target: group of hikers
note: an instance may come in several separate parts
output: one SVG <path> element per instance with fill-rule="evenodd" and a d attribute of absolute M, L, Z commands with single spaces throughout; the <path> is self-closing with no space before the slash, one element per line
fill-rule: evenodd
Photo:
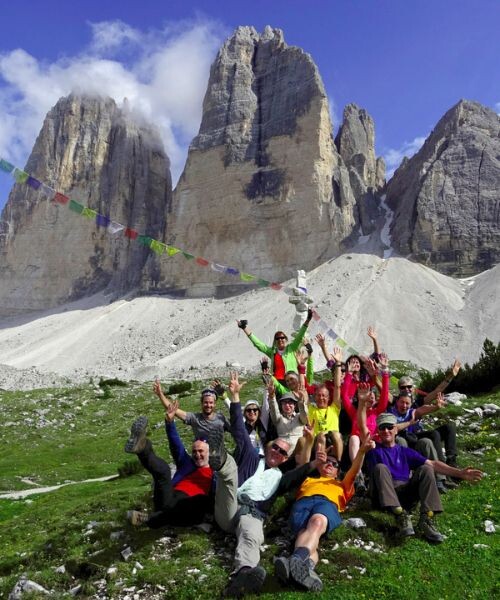
<path fill-rule="evenodd" d="M 236 323 L 265 358 L 261 360 L 264 400 L 248 399 L 243 405 L 240 396 L 244 383 L 234 371 L 226 387 L 218 379 L 201 391 L 200 412 L 187 412 L 165 395 L 158 380 L 152 388 L 165 409 L 165 426 L 170 452 L 176 467 L 174 476 L 168 463 L 156 454 L 147 435 L 147 418 L 142 416 L 134 421 L 124 451 L 136 454 L 153 479 L 153 512 L 128 511 L 130 523 L 156 528 L 168 525 L 191 526 L 202 524 L 210 513 L 221 530 L 236 535 L 234 566 L 224 596 L 239 597 L 260 591 L 267 573 L 260 563 L 260 549 L 264 541 L 264 527 L 275 499 L 290 491 L 296 495 L 290 509 L 289 522 L 294 538 L 293 552 L 274 558 L 275 573 L 281 582 L 316 592 L 324 587 L 317 571 L 319 541 L 343 523 L 340 515 L 354 495 L 368 495 L 374 507 L 394 514 L 396 535 L 407 537 L 418 534 L 431 543 L 442 543 L 444 538 L 435 525 L 435 515 L 443 511 L 440 496 L 456 486 L 459 480 L 480 481 L 481 470 L 457 467 L 456 428 L 452 421 L 433 429 L 425 427 L 421 419 L 445 406 L 443 392 L 461 367 L 456 360 L 443 381 L 431 393 L 420 392 L 409 375 L 398 379 L 398 395 L 392 396 L 389 389 L 390 377 L 388 356 L 380 350 L 375 330 L 371 327 L 367 330 L 374 346 L 371 356 L 349 356 L 344 362 L 341 347 L 329 350 L 322 334 L 315 336 L 332 377 L 321 383 L 314 383 L 313 347 L 304 337 L 313 314 L 310 310 L 306 320 L 291 342 L 282 330 L 275 333 L 270 347 L 253 335 L 245 319 Z M 175 425 L 176 418 L 192 428 L 194 439 L 190 453 L 185 449 Z M 234 438 L 234 452 L 228 452 L 225 445 L 226 433 Z M 219 399 L 229 408 L 229 419 L 216 406 Z M 419 505 L 418 522 L 414 528 L 412 512 Z"/>

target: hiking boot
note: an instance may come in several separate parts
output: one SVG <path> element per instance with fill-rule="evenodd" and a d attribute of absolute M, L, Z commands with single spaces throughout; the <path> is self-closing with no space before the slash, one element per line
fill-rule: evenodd
<path fill-rule="evenodd" d="M 144 524 L 149 518 L 149 514 L 146 512 L 142 512 L 134 510 L 129 510 L 131 511 L 127 511 L 127 518 L 130 523 L 134 526 L 139 526 Z"/>
<path fill-rule="evenodd" d="M 355 479 L 354 483 L 355 493 L 356 494 L 361 496 L 366 494 L 367 490 L 366 484 L 364 476 L 362 472 L 359 472 Z"/>
<path fill-rule="evenodd" d="M 444 480 L 437 480 L 436 482 L 436 486 L 440 494 L 446 494 L 448 490 L 446 488 Z"/>
<path fill-rule="evenodd" d="M 443 535 L 437 530 L 431 517 L 424 513 L 422 513 L 419 520 L 417 527 L 420 534 L 428 541 L 432 543 L 442 543 L 445 539 Z"/>
<path fill-rule="evenodd" d="M 125 452 L 130 453 L 138 454 L 143 451 L 146 445 L 146 437 L 148 421 L 146 417 L 142 416 L 134 421 L 131 427 L 131 434 L 126 443 L 124 448 Z"/>
<path fill-rule="evenodd" d="M 459 484 L 455 482 L 452 478 L 446 478 L 444 481 L 444 485 L 449 489 L 457 489 L 459 486 Z"/>
<path fill-rule="evenodd" d="M 233 598 L 241 598 L 248 594 L 255 594 L 259 592 L 263 584 L 266 577 L 266 571 L 262 566 L 258 565 L 255 567 L 242 567 L 231 579 L 223 594 L 224 597 Z"/>
<path fill-rule="evenodd" d="M 314 570 L 314 564 L 311 559 L 303 560 L 299 556 L 292 555 L 289 560 L 290 574 L 292 580 L 302 587 L 310 591 L 321 591 L 323 587 L 322 581 Z"/>
<path fill-rule="evenodd" d="M 278 579 L 283 583 L 288 583 L 290 576 L 290 571 L 289 558 L 283 556 L 275 558 L 274 562 L 275 574 Z"/>
<path fill-rule="evenodd" d="M 398 529 L 398 534 L 402 537 L 407 537 L 415 535 L 415 533 L 411 519 L 411 515 L 404 511 L 396 515 L 396 522 Z"/>
<path fill-rule="evenodd" d="M 225 462 L 227 457 L 227 453 L 224 444 L 224 431 L 221 427 L 209 430 L 207 437 L 207 442 L 209 445 L 209 465 L 215 472 L 221 469 Z"/>

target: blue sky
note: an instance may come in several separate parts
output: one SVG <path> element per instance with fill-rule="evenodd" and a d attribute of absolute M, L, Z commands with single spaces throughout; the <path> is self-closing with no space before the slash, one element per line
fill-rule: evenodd
<path fill-rule="evenodd" d="M 239 25 L 252 25 L 261 32 L 266 24 L 283 29 L 286 42 L 310 53 L 317 64 L 329 98 L 336 129 L 346 103 L 354 102 L 368 110 L 375 122 L 376 150 L 394 167 L 405 154 L 413 154 L 443 114 L 461 98 L 474 99 L 500 113 L 500 35 L 500 2 L 496 0 L 309 0 L 197 1 L 189 0 L 93 1 L 30 0 L 19 3 L 2 3 L 0 29 L 0 155 L 23 167 L 47 112 L 59 97 L 73 90 L 111 94 L 119 104 L 126 95 L 134 110 L 158 123 L 171 160 L 174 179 L 181 173 L 190 140 L 197 133 L 209 67 L 221 42 Z M 11 181 L 0 173 L 0 208 L 6 200 Z"/>

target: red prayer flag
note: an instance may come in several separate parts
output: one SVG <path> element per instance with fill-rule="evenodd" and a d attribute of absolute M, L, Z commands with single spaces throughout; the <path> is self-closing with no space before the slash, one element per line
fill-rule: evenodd
<path fill-rule="evenodd" d="M 54 202 L 58 203 L 63 205 L 68 203 L 69 199 L 69 197 L 62 194 L 63 193 L 57 192 L 56 193 L 53 199 Z"/>
<path fill-rule="evenodd" d="M 124 232 L 124 235 L 129 238 L 133 240 L 137 239 L 138 235 L 139 235 L 137 231 L 127 227 Z"/>
<path fill-rule="evenodd" d="M 209 265 L 209 261 L 205 260 L 204 258 L 198 257 L 196 259 L 196 263 L 202 266 L 207 266 Z"/>
<path fill-rule="evenodd" d="M 275 283 L 271 283 L 271 288 L 277 291 L 279 291 L 281 290 L 283 286 L 281 284 Z"/>

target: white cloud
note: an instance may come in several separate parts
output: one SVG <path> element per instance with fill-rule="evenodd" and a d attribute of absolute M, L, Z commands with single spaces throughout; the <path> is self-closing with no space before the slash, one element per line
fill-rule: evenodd
<path fill-rule="evenodd" d="M 389 180 L 392 176 L 394 172 L 401 163 L 404 157 L 410 158 L 412 156 L 418 151 L 426 140 L 426 136 L 419 136 L 408 142 L 404 142 L 400 148 L 396 149 L 389 149 L 383 153 L 383 155 L 386 165 L 386 179 Z"/>
<path fill-rule="evenodd" d="M 159 127 L 171 164 L 173 180 L 177 181 L 185 162 L 188 145 L 198 130 L 201 118 L 202 102 L 208 79 L 210 65 L 227 32 L 216 22 L 198 17 L 195 21 L 168 24 L 161 30 L 141 32 L 120 21 L 91 23 L 92 39 L 88 47 L 76 56 L 63 58 L 51 63 L 41 62 L 20 48 L 0 56 L 0 155 L 21 166 L 25 163 L 48 110 L 63 96 L 73 92 L 111 96 L 120 106 L 126 96 L 131 110 Z"/>

